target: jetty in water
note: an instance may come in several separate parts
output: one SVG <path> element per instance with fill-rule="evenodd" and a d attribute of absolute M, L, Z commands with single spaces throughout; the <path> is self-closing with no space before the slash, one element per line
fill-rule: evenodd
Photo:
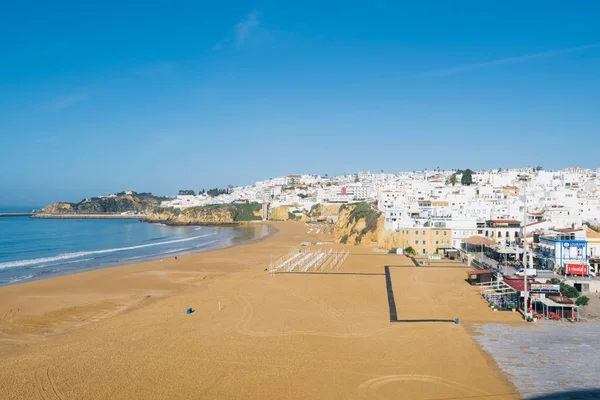
<path fill-rule="evenodd" d="M 28 213 L 0 213 L 0 217 L 20 217 L 27 216 L 31 217 L 34 213 L 30 212 Z"/>
<path fill-rule="evenodd" d="M 83 214 L 79 214 L 75 213 L 71 214 L 65 213 L 35 213 L 30 215 L 31 218 L 46 219 L 133 219 L 138 220 L 146 217 L 146 214 L 131 214 L 109 213 Z"/>

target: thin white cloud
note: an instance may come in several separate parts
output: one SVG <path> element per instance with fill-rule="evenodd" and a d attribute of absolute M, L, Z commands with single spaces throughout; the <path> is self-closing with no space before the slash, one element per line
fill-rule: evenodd
<path fill-rule="evenodd" d="M 67 108 L 75 105 L 84 101 L 88 98 L 88 95 L 84 93 L 76 94 L 58 96 L 46 103 L 39 108 L 46 110 L 59 110 Z"/>
<path fill-rule="evenodd" d="M 451 68 L 425 72 L 420 74 L 420 76 L 434 77 L 437 76 L 445 76 L 468 71 L 487 67 L 491 67 L 522 62 L 536 59 L 545 58 L 556 57 L 572 53 L 584 51 L 586 50 L 600 48 L 600 44 L 592 44 L 583 46 L 553 50 L 520 56 L 512 57 L 477 63 L 470 64 Z"/>
<path fill-rule="evenodd" d="M 235 44 L 237 48 L 244 46 L 252 35 L 257 31 L 261 24 L 260 18 L 260 14 L 255 10 L 250 13 L 241 21 L 235 25 Z"/>
<path fill-rule="evenodd" d="M 270 38 L 270 32 L 266 29 L 263 26 L 260 12 L 255 10 L 251 12 L 233 27 L 233 35 L 225 38 L 214 45 L 213 44 L 212 50 L 217 51 L 228 45 L 232 45 L 235 49 L 240 49 L 249 44 L 267 40 Z"/>

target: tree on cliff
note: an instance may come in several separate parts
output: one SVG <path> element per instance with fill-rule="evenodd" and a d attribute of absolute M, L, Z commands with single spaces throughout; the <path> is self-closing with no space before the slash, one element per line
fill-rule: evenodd
<path fill-rule="evenodd" d="M 452 185 L 453 186 L 455 186 L 457 182 L 457 179 L 456 174 L 452 174 L 448 180 L 448 183 Z"/>
<path fill-rule="evenodd" d="M 228 193 L 228 189 L 223 189 L 213 188 L 215 189 L 211 189 L 206 192 L 209 196 L 214 197 L 219 196 L 219 195 Z"/>
<path fill-rule="evenodd" d="M 473 173 L 470 169 L 466 169 L 466 170 L 462 172 L 461 183 L 463 185 L 470 185 L 473 183 L 472 174 Z"/>

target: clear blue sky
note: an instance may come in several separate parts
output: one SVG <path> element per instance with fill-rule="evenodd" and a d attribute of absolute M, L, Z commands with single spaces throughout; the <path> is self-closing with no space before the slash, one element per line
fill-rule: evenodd
<path fill-rule="evenodd" d="M 600 2 L 480 0 L 466 1 L 193 1 L 98 1 L 5 1 L 0 10 L 0 204 L 44 204 L 60 200 L 77 201 L 84 197 L 127 189 L 172 195 L 180 188 L 196 189 L 241 184 L 289 173 L 343 174 L 364 170 L 393 172 L 427 168 L 506 168 L 538 164 L 550 169 L 577 166 L 597 168 L 600 143 Z"/>

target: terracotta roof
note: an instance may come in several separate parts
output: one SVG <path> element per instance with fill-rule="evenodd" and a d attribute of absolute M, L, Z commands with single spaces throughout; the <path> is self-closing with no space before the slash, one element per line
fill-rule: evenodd
<path fill-rule="evenodd" d="M 554 229 L 554 231 L 564 233 L 569 233 L 581 231 L 584 229 L 580 228 L 574 229 L 570 228 L 557 228 L 559 229 Z"/>
<path fill-rule="evenodd" d="M 524 281 L 523 277 L 514 277 L 505 275 L 504 278 L 504 282 L 508 285 L 512 287 L 514 289 L 518 291 L 523 291 L 524 289 Z M 529 279 L 528 279 L 528 290 L 531 289 L 531 284 L 538 284 L 541 283 L 535 280 Z"/>
<path fill-rule="evenodd" d="M 586 231 L 586 237 L 589 239 L 600 239 L 600 232 L 598 232 L 590 228 L 589 227 Z"/>
<path fill-rule="evenodd" d="M 543 220 L 542 221 L 538 221 L 525 225 L 525 227 L 529 227 L 535 225 L 540 224 L 544 222 L 547 222 Z"/>
<path fill-rule="evenodd" d="M 573 301 L 570 299 L 564 296 L 548 296 L 549 299 L 557 303 L 562 304 L 573 304 Z"/>
<path fill-rule="evenodd" d="M 469 244 L 473 245 L 477 245 L 479 246 L 483 244 L 484 245 L 491 246 L 491 245 L 495 246 L 499 245 L 496 242 L 488 238 L 481 236 L 475 235 L 463 240 L 463 242 Z"/>
<path fill-rule="evenodd" d="M 501 223 L 520 223 L 522 222 L 518 220 L 508 219 L 496 219 L 492 220 L 488 220 L 487 222 Z"/>
<path fill-rule="evenodd" d="M 490 274 L 494 273 L 493 272 L 492 270 L 485 269 L 487 270 L 473 270 L 467 271 L 468 276 L 473 275 Z"/>

